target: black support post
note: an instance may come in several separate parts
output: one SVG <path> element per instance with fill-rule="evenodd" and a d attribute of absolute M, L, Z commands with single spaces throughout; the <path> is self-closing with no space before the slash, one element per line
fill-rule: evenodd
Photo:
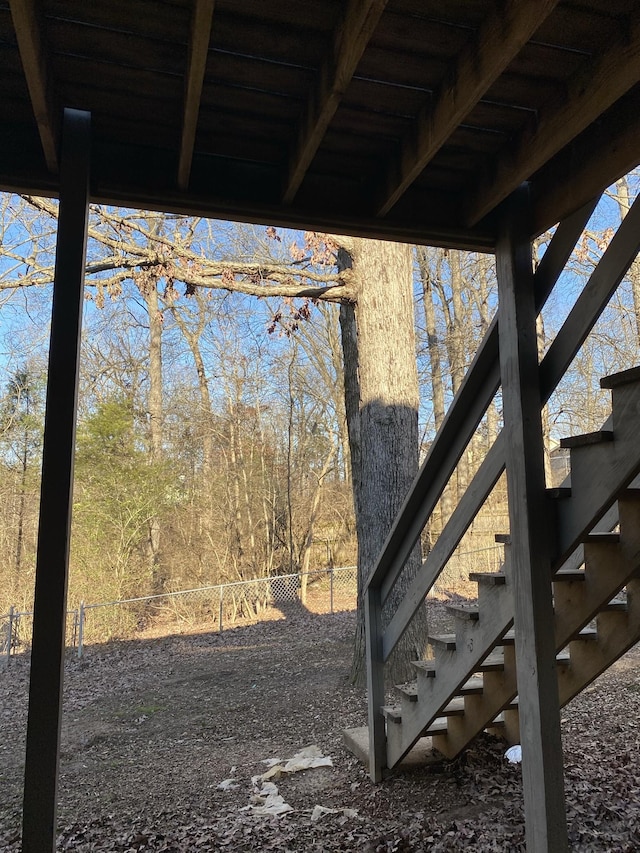
<path fill-rule="evenodd" d="M 568 849 L 564 793 L 551 576 L 552 530 L 545 488 L 544 453 L 541 420 L 541 403 L 531 251 L 528 191 L 524 186 L 510 198 L 503 221 L 496 254 L 499 297 L 499 350 L 504 418 L 505 449 L 510 523 L 512 579 L 514 592 L 514 621 L 518 685 L 527 853 L 562 853 Z"/>
<path fill-rule="evenodd" d="M 51 853 L 55 850 L 57 795 L 65 639 L 66 603 L 71 518 L 76 411 L 88 212 L 90 145 L 90 114 L 65 109 L 62 136 L 59 213 L 47 389 L 36 576 L 23 809 L 23 853 Z"/>

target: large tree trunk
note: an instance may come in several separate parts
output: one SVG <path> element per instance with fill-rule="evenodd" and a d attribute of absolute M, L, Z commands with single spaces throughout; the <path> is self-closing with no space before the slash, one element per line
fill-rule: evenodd
<path fill-rule="evenodd" d="M 340 260 L 344 268 L 351 266 L 354 284 L 357 290 L 357 302 L 352 312 L 348 306 L 340 313 L 345 359 L 345 394 L 352 451 L 352 475 L 358 544 L 358 578 L 360 595 L 398 512 L 418 470 L 418 390 L 412 285 L 412 256 L 410 247 L 377 241 L 348 240 L 348 255 L 343 249 Z M 410 661 L 423 656 L 427 637 L 426 611 L 421 609 L 391 659 L 387 674 L 391 680 L 404 680 L 411 675 Z M 352 679 L 361 683 L 364 677 L 364 609 L 359 606 Z M 407 564 L 389 603 L 393 609 L 422 561 L 418 546 Z"/>

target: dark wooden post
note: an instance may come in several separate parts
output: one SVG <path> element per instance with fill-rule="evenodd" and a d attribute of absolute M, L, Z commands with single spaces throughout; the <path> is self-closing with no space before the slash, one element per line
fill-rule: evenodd
<path fill-rule="evenodd" d="M 55 850 L 57 794 L 66 618 L 66 600 L 72 500 L 74 445 L 88 210 L 90 143 L 90 114 L 65 109 L 62 136 L 59 212 L 45 422 L 39 529 L 38 537 L 23 810 L 23 853 L 51 853 Z"/>
<path fill-rule="evenodd" d="M 545 490 L 544 461 L 532 264 L 528 222 L 529 203 L 527 189 L 523 187 L 512 196 L 507 206 L 497 247 L 497 268 L 499 295 L 499 334 L 500 364 L 506 443 L 506 459 L 514 598 L 516 648 L 527 850 L 533 853 L 562 853 L 568 849 L 564 792 L 551 579 L 552 528 Z"/>
<path fill-rule="evenodd" d="M 364 593 L 365 624 L 366 669 L 368 692 L 369 769 L 372 782 L 380 782 L 386 765 L 386 736 L 385 721 L 382 709 L 385 697 L 384 684 L 384 662 L 382 646 L 382 623 L 381 616 L 382 606 L 380 589 L 376 586 L 369 586 Z"/>

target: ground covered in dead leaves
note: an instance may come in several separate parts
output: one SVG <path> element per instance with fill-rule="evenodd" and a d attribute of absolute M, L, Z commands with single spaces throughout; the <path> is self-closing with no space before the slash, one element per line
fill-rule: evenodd
<path fill-rule="evenodd" d="M 359 851 L 377 853 L 412 851 L 524 851 L 520 767 L 504 760 L 504 744 L 488 737 L 477 742 L 462 759 L 436 767 L 396 773 L 379 786 L 371 785 L 364 768 L 342 747 L 341 730 L 366 723 L 364 694 L 348 684 L 354 614 L 317 615 L 298 610 L 268 622 L 235 628 L 220 635 L 205 631 L 91 647 L 82 661 L 68 660 L 61 768 L 58 850 L 86 852 L 200 851 Z M 640 849 L 640 655 L 637 648 L 562 712 L 570 841 L 574 851 L 636 851 Z M 29 661 L 18 655 L 0 675 L 0 850 L 19 852 L 19 826 Z M 268 771 L 267 759 L 287 759 L 312 744 L 333 764 L 274 777 L 280 798 L 293 809 L 278 816 L 260 815 L 252 778 Z"/>

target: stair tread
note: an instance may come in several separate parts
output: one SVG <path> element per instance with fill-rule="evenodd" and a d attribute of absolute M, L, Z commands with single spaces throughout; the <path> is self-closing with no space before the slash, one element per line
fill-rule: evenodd
<path fill-rule="evenodd" d="M 458 693 L 460 695 L 482 694 L 484 687 L 484 683 L 482 678 L 478 676 L 472 676 L 459 688 Z"/>
<path fill-rule="evenodd" d="M 402 721 L 401 707 L 398 705 L 391 706 L 387 705 L 383 705 L 381 710 L 386 719 L 399 725 Z"/>
<path fill-rule="evenodd" d="M 582 629 L 577 635 L 572 638 L 571 642 L 576 641 L 589 641 L 597 639 L 598 633 L 596 628 L 586 627 Z"/>
<path fill-rule="evenodd" d="M 434 660 L 415 660 L 411 662 L 414 667 L 421 672 L 422 672 L 428 677 L 435 677 L 436 673 L 436 665 Z"/>
<path fill-rule="evenodd" d="M 640 367 L 638 366 L 604 377 L 600 379 L 600 387 L 603 389 L 612 389 L 627 384 L 634 383 L 640 380 Z"/>
<path fill-rule="evenodd" d="M 449 716 L 463 716 L 465 709 L 463 697 L 459 696 L 452 699 L 440 712 L 442 720 Z M 390 721 L 396 724 L 402 724 L 402 709 L 400 705 L 384 705 L 381 710 L 385 717 Z"/>
<path fill-rule="evenodd" d="M 628 609 L 628 605 L 626 600 L 620 599 L 613 599 L 601 608 L 600 612 L 613 612 L 619 611 L 626 612 Z"/>
<path fill-rule="evenodd" d="M 572 492 L 571 487 L 563 486 L 546 488 L 546 493 L 548 497 L 556 499 L 562 499 L 571 497 Z"/>
<path fill-rule="evenodd" d="M 597 531 L 590 533 L 585 537 L 584 542 L 585 544 L 592 543 L 618 543 L 620 540 L 620 533 L 618 532 Z"/>
<path fill-rule="evenodd" d="M 456 646 L 456 638 L 455 634 L 442 634 L 440 635 L 429 635 L 426 641 L 430 644 L 451 651 L 455 650 Z"/>
<path fill-rule="evenodd" d="M 552 581 L 583 581 L 587 578 L 584 569 L 561 569 L 553 575 Z"/>
<path fill-rule="evenodd" d="M 498 671 L 504 668 L 504 656 L 501 651 L 500 653 L 493 652 L 485 658 L 478 666 L 476 670 L 478 672 Z"/>
<path fill-rule="evenodd" d="M 417 701 L 418 697 L 417 682 L 405 682 L 407 683 L 399 684 L 395 685 L 395 689 L 399 691 L 400 693 L 411 701 Z"/>
<path fill-rule="evenodd" d="M 597 631 L 595 628 L 585 627 L 578 632 L 573 639 L 578 640 L 589 640 L 597 638 Z M 498 642 L 499 645 L 512 645 L 515 641 L 515 632 L 510 629 Z"/>
<path fill-rule="evenodd" d="M 575 448 L 613 441 L 614 434 L 612 430 L 601 429 L 591 432 L 573 436 L 565 437 L 560 440 L 560 446 L 563 448 Z"/>
<path fill-rule="evenodd" d="M 469 579 L 480 584 L 495 585 L 504 585 L 506 581 L 506 575 L 502 572 L 473 572 L 469 574 Z"/>
<path fill-rule="evenodd" d="M 479 617 L 479 610 L 477 605 L 463 604 L 447 604 L 445 609 L 458 618 L 471 621 L 476 621 Z"/>

